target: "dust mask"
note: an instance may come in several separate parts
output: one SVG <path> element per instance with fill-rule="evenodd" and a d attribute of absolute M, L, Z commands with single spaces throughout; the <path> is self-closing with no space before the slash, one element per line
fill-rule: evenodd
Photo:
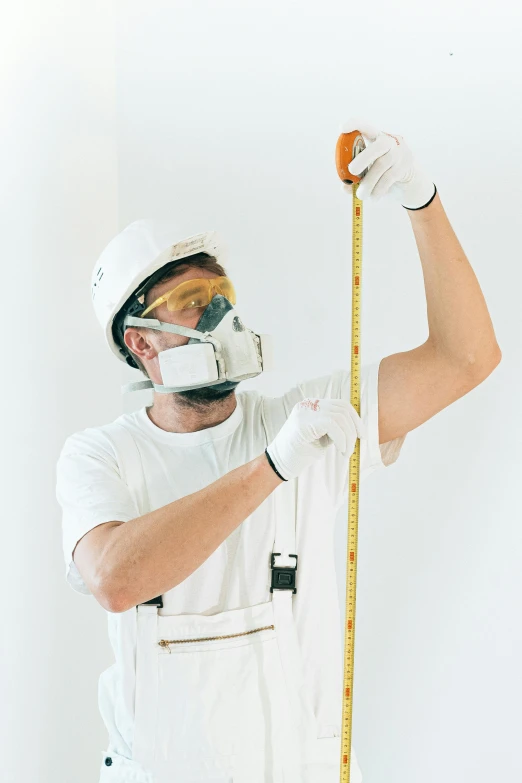
<path fill-rule="evenodd" d="M 128 326 L 145 327 L 190 337 L 188 344 L 161 350 L 158 355 L 162 384 L 157 384 L 150 380 L 131 383 L 122 387 L 122 393 L 151 388 L 160 393 L 173 393 L 211 386 L 224 391 L 234 388 L 243 380 L 254 377 L 272 367 L 272 341 L 270 335 L 256 334 L 245 326 L 229 300 L 221 295 L 215 295 L 205 309 L 195 329 L 153 319 L 125 316 L 124 329 Z"/>

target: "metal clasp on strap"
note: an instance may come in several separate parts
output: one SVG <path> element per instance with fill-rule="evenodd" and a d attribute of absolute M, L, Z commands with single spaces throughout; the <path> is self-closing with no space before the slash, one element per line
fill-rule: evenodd
<path fill-rule="evenodd" d="M 162 597 L 160 594 L 160 596 L 148 600 L 138 605 L 151 605 L 156 606 L 160 608 L 163 608 L 163 604 Z"/>
<path fill-rule="evenodd" d="M 298 561 L 298 557 L 297 554 L 289 554 L 288 557 L 293 557 L 297 560 L 295 566 L 290 566 L 278 567 L 274 565 L 274 560 L 276 556 L 280 556 L 282 553 L 271 553 L 272 584 L 271 582 L 270 592 L 273 592 L 274 588 L 280 590 L 286 590 L 291 589 L 295 595 L 296 591 L 296 573 Z"/>

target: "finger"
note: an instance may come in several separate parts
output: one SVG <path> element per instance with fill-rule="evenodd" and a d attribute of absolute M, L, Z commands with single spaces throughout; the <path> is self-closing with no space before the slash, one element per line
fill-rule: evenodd
<path fill-rule="evenodd" d="M 349 400 L 342 398 L 324 398 L 322 401 L 322 412 L 328 415 L 340 415 L 346 417 L 353 408 Z"/>
<path fill-rule="evenodd" d="M 322 400 L 322 408 L 323 412 L 329 415 L 338 415 L 342 416 L 346 419 L 352 412 L 358 415 L 357 412 L 348 399 L 342 398 L 326 398 Z"/>
<path fill-rule="evenodd" d="M 347 423 L 350 427 L 354 424 L 359 437 L 367 437 L 365 424 L 349 400 L 342 398 L 323 398 L 321 401 L 321 410 L 325 417 L 334 418 L 339 424 Z M 324 424 L 321 423 L 324 429 Z"/>
<path fill-rule="evenodd" d="M 347 447 L 347 436 L 345 432 L 342 427 L 333 420 L 329 422 L 327 433 L 330 438 L 334 444 L 341 454 L 345 454 Z"/>
<path fill-rule="evenodd" d="M 346 441 L 345 448 L 342 452 L 343 456 L 349 456 L 353 452 L 357 439 L 357 433 L 355 424 L 353 420 L 349 417 L 343 419 L 341 423 L 340 423 L 344 433 Z"/>
<path fill-rule="evenodd" d="M 329 419 L 328 415 L 324 415 L 320 416 L 315 416 L 313 422 L 309 426 L 309 431 L 313 437 L 314 440 L 317 440 L 322 437 L 327 433 Z"/>
<path fill-rule="evenodd" d="M 359 415 L 355 409 L 351 405 L 350 415 L 351 419 L 354 424 L 359 438 L 367 438 L 368 436 L 367 428 L 366 424 Z"/>
<path fill-rule="evenodd" d="M 377 140 L 373 142 L 360 153 L 352 160 L 348 167 L 350 173 L 357 175 L 373 164 L 378 158 L 387 153 L 395 142 L 383 133 Z"/>
<path fill-rule="evenodd" d="M 379 194 L 374 191 L 382 178 L 393 167 L 393 162 L 390 157 L 385 156 L 376 161 L 361 181 L 357 193 L 357 198 L 362 199 L 370 197 L 377 199 Z M 384 188 L 381 185 L 381 190 Z"/>
<path fill-rule="evenodd" d="M 372 198 L 378 199 L 387 195 L 391 188 L 396 183 L 396 175 L 391 166 L 379 179 L 372 191 Z"/>
<path fill-rule="evenodd" d="M 323 413 L 336 417 L 341 416 L 346 421 L 348 416 L 352 420 L 354 424 L 359 437 L 367 437 L 367 428 L 365 423 L 349 400 L 342 398 L 322 398 L 321 403 Z"/>
<path fill-rule="evenodd" d="M 356 117 L 352 117 L 340 124 L 340 133 L 350 133 L 356 130 L 360 131 L 365 136 L 372 141 L 376 139 L 380 132 L 380 131 L 364 120 Z"/>

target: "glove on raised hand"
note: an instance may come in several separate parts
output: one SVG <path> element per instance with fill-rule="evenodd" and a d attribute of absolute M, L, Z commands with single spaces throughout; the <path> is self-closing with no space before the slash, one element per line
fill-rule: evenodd
<path fill-rule="evenodd" d="M 266 450 L 280 475 L 286 480 L 294 478 L 313 462 L 324 454 L 324 450 L 333 442 L 338 450 L 345 456 L 351 455 L 354 450 L 357 438 L 367 438 L 366 428 L 357 412 L 348 401 L 340 399 L 315 399 L 307 398 L 295 404 L 283 426 Z"/>
<path fill-rule="evenodd" d="M 340 133 L 349 133 L 356 130 L 360 130 L 367 148 L 357 155 L 347 168 L 352 174 L 359 175 L 367 168 L 371 167 L 360 182 L 357 192 L 358 199 L 377 200 L 388 193 L 404 207 L 412 210 L 424 208 L 432 201 L 436 193 L 436 187 L 429 176 L 422 170 L 402 136 L 389 134 L 375 128 L 367 123 L 352 119 L 342 124 Z M 343 190 L 352 192 L 352 185 L 344 184 Z"/>

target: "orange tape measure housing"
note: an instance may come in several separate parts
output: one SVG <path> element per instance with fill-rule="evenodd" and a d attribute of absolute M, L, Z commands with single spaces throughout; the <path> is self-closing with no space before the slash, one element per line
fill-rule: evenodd
<path fill-rule="evenodd" d="M 362 134 L 357 130 L 350 133 L 341 134 L 338 139 L 336 147 L 336 164 L 337 172 L 340 178 L 345 183 L 350 184 L 359 183 L 369 169 L 365 169 L 360 175 L 355 175 L 350 173 L 348 167 L 357 154 L 363 151 L 366 147 Z"/>

